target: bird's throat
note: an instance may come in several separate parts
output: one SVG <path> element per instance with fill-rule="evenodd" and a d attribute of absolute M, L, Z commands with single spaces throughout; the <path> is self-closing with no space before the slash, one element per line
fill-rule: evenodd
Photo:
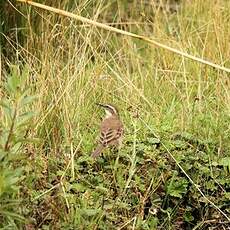
<path fill-rule="evenodd" d="M 109 118 L 113 116 L 114 116 L 110 111 L 106 110 L 105 111 L 105 119 Z"/>

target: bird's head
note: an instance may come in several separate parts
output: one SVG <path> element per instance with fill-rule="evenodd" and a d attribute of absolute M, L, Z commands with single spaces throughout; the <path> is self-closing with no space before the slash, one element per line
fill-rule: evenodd
<path fill-rule="evenodd" d="M 105 109 L 106 117 L 107 118 L 113 116 L 119 116 L 119 115 L 118 111 L 116 107 L 110 104 L 104 104 L 98 103 L 96 104 L 104 108 Z"/>

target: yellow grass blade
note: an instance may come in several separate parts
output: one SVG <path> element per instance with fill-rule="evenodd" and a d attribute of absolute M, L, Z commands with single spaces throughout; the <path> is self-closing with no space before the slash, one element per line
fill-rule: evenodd
<path fill-rule="evenodd" d="M 230 69 L 226 67 L 222 66 L 219 65 L 203 59 L 186 53 L 176 49 L 163 44 L 153 40 L 147 37 L 139 35 L 119 29 L 113 27 L 102 23 L 97 22 L 92 20 L 72 13 L 59 9 L 42 4 L 30 1 L 24 0 L 18 0 L 16 1 L 21 2 L 29 4 L 33 6 L 41 8 L 55 13 L 82 21 L 84 23 L 90 24 L 97 27 L 117 33 L 121 34 L 135 38 L 137 38 L 145 41 L 156 46 L 160 47 L 177 54 L 179 55 L 193 60 L 210 66 L 223 71 L 230 73 Z"/>

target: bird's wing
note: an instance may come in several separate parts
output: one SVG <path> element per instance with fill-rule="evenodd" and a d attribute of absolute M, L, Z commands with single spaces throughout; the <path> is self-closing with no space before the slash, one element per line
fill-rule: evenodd
<path fill-rule="evenodd" d="M 107 146 L 108 145 L 115 140 L 119 139 L 121 136 L 123 132 L 123 130 L 121 129 L 113 129 L 110 128 L 102 130 L 100 137 L 100 142 L 103 146 Z"/>

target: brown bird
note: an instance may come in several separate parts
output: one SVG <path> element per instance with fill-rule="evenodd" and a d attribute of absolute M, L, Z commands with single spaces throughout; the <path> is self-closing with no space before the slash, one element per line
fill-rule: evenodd
<path fill-rule="evenodd" d="M 100 128 L 100 136 L 99 143 L 96 149 L 91 155 L 94 158 L 98 157 L 106 147 L 111 146 L 117 146 L 121 145 L 123 135 L 124 131 L 123 124 L 120 119 L 118 111 L 116 107 L 110 104 L 97 104 L 105 109 L 106 116 L 105 117 L 102 121 Z"/>

